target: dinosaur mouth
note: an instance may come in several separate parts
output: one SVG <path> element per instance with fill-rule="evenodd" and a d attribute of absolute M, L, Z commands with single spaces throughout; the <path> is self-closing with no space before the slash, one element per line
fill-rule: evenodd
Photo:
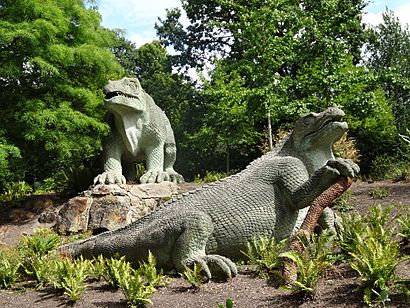
<path fill-rule="evenodd" d="M 118 97 L 118 96 L 130 98 L 134 98 L 136 97 L 122 92 L 120 91 L 111 91 L 113 92 L 109 92 L 105 94 L 105 98 L 106 100 L 110 100 L 114 98 L 114 97 Z"/>
<path fill-rule="evenodd" d="M 318 130 L 319 131 L 323 129 L 329 125 L 333 124 L 334 123 L 339 124 L 337 123 L 342 123 L 341 120 L 342 120 L 342 116 L 335 115 L 325 120 L 322 124 Z"/>

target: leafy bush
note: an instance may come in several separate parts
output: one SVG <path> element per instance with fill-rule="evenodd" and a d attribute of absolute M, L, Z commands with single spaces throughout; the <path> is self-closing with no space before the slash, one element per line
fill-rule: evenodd
<path fill-rule="evenodd" d="M 401 181 L 410 182 L 410 162 L 408 159 L 389 156 L 390 155 L 382 155 L 375 158 L 372 163 L 370 167 L 370 178 L 374 180 L 386 180 Z"/>
<path fill-rule="evenodd" d="M 185 279 L 195 290 L 198 290 L 203 283 L 207 281 L 207 278 L 202 269 L 201 265 L 194 263 L 192 267 L 192 268 L 186 266 L 184 272 L 180 273 L 181 277 Z"/>
<path fill-rule="evenodd" d="M 279 256 L 284 250 L 286 244 L 285 240 L 278 242 L 273 238 L 269 239 L 265 238 L 256 238 L 251 242 L 247 242 L 247 251 L 242 253 L 249 259 L 248 263 L 257 267 L 257 271 L 261 276 L 266 278 L 266 274 L 267 275 L 277 274 L 277 269 L 282 264 L 282 260 Z"/>
<path fill-rule="evenodd" d="M 397 221 L 399 225 L 399 235 L 406 241 L 410 241 L 410 203 L 407 207 L 407 208 L 400 216 L 397 220 Z"/>
<path fill-rule="evenodd" d="M 332 202 L 332 208 L 340 212 L 346 212 L 351 210 L 355 207 L 354 206 L 352 203 L 352 199 L 353 199 L 351 190 L 347 190 L 347 191 L 342 194 L 342 195 Z"/>
<path fill-rule="evenodd" d="M 31 257 L 40 257 L 46 254 L 50 251 L 58 247 L 60 243 L 60 236 L 50 229 L 46 228 L 39 228 L 31 235 L 26 235 L 22 236 L 18 244 L 18 249 L 25 260 Z"/>
<path fill-rule="evenodd" d="M 369 195 L 373 198 L 378 199 L 382 199 L 389 196 L 390 194 L 390 190 L 388 188 L 384 187 L 377 187 L 373 189 L 369 192 Z"/>
<path fill-rule="evenodd" d="M 19 278 L 19 271 L 21 264 L 18 253 L 14 250 L 2 249 L 0 252 L 0 288 L 10 288 Z"/>
<path fill-rule="evenodd" d="M 345 158 L 350 159 L 355 162 L 358 163 L 360 162 L 360 156 L 361 158 L 360 152 L 357 147 L 356 142 L 354 139 L 349 137 L 347 133 L 346 133 L 334 144 L 333 149 L 334 152 L 336 157 L 341 157 Z"/>
<path fill-rule="evenodd" d="M 403 287 L 400 280 L 395 274 L 396 267 L 405 260 L 410 259 L 410 257 L 399 257 L 399 247 L 398 243 L 392 240 L 391 242 L 383 242 L 372 236 L 360 240 L 363 244 L 356 247 L 356 252 L 349 252 L 352 257 L 350 264 L 352 268 L 358 272 L 362 280 L 361 288 L 363 291 L 363 300 L 368 305 L 372 305 L 375 297 L 376 297 L 376 301 L 381 302 L 383 305 L 389 301 L 389 295 L 394 288 Z"/>
<path fill-rule="evenodd" d="M 72 261 L 66 258 L 62 257 L 58 258 L 59 257 L 51 259 L 49 263 L 50 269 L 48 276 L 49 281 L 48 282 L 53 284 L 56 289 L 64 290 L 64 295 L 66 295 L 69 302 L 74 302 L 78 300 L 84 292 L 86 287 L 84 283 L 88 277 L 90 272 L 91 262 L 82 258 Z"/>
<path fill-rule="evenodd" d="M 221 179 L 226 177 L 230 175 L 230 174 L 224 172 L 210 171 L 206 171 L 206 174 L 202 177 L 199 175 L 195 176 L 194 182 L 197 183 L 205 183 L 214 182 Z"/>
<path fill-rule="evenodd" d="M 219 308 L 233 308 L 234 304 L 234 302 L 231 298 L 227 298 L 229 299 L 226 299 L 225 306 L 223 304 L 219 304 L 218 307 Z"/>
<path fill-rule="evenodd" d="M 4 191 L 0 196 L 0 201 L 6 201 L 19 200 L 24 198 L 30 195 L 33 191 L 30 185 L 23 181 L 17 181 L 19 182 L 14 182 L 10 184 L 6 184 L 5 187 Z"/>
<path fill-rule="evenodd" d="M 379 205 L 370 207 L 368 215 L 362 216 L 358 214 L 351 216 L 343 216 L 343 223 L 344 228 L 340 234 L 341 247 L 350 257 L 349 262 L 351 266 L 361 277 L 362 281 L 361 288 L 363 291 L 363 299 L 366 304 L 371 305 L 375 302 L 381 302 L 383 305 L 389 301 L 389 295 L 393 289 L 400 289 L 408 291 L 403 283 L 395 274 L 395 270 L 399 264 L 409 257 L 400 257 L 399 244 L 396 235 L 396 228 L 392 222 L 395 218 L 390 215 L 391 211 L 391 207 L 384 208 Z"/>
<path fill-rule="evenodd" d="M 156 259 L 154 255 L 149 251 L 148 255 L 148 259 L 147 262 L 139 262 L 139 267 L 136 271 L 135 273 L 144 277 L 146 281 L 146 283 L 154 287 L 159 287 L 164 286 L 168 284 L 170 280 L 169 277 L 165 276 L 162 269 L 158 271 L 156 267 Z"/>
<path fill-rule="evenodd" d="M 303 253 L 292 251 L 285 252 L 280 255 L 283 258 L 288 258 L 296 264 L 297 268 L 297 279 L 292 289 L 295 292 L 301 292 L 307 294 L 314 294 L 314 289 L 320 279 L 325 273 L 329 267 L 331 267 L 335 260 L 332 253 L 334 246 L 334 240 L 333 235 L 329 232 L 323 232 L 321 235 L 317 235 L 313 232 L 311 241 L 308 241 L 305 237 L 301 237 L 300 239 L 304 247 Z"/>

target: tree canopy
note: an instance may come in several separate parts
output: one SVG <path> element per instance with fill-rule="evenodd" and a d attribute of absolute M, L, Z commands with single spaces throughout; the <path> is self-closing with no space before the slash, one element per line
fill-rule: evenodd
<path fill-rule="evenodd" d="M 0 181 L 16 179 L 43 179 L 59 169 L 69 165 L 74 165 L 86 158 L 96 154 L 101 149 L 101 138 L 109 132 L 109 128 L 103 121 L 104 109 L 102 105 L 102 88 L 108 79 L 121 75 L 123 70 L 109 49 L 114 41 L 114 34 L 100 26 L 101 18 L 98 12 L 93 9 L 87 9 L 82 0 L 0 0 L 0 108 L 2 112 L 2 120 L 0 124 Z"/>
<path fill-rule="evenodd" d="M 366 146 L 376 145 L 393 134 L 395 129 L 391 124 L 393 115 L 375 76 L 360 65 L 362 47 L 369 35 L 361 20 L 366 0 L 309 0 L 305 1 L 281 0 L 258 0 L 242 1 L 220 0 L 182 0 L 182 5 L 190 24 L 185 27 L 180 20 L 183 13 L 178 9 L 169 10 L 166 18 L 157 25 L 158 34 L 162 42 L 180 53 L 173 58 L 182 67 L 191 66 L 202 67 L 204 63 L 213 64 L 215 68 L 211 73 L 211 77 L 204 84 L 203 98 L 208 110 L 197 137 L 215 140 L 213 148 L 217 148 L 217 140 L 235 147 L 257 148 L 265 126 L 267 110 L 271 112 L 274 127 L 292 122 L 302 113 L 309 111 L 320 111 L 327 106 L 336 104 L 346 111 L 352 134 L 360 139 L 366 140 Z"/>

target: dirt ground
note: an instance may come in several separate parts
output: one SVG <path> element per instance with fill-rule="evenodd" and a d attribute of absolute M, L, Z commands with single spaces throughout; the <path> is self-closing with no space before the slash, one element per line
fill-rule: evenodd
<path fill-rule="evenodd" d="M 195 291 L 181 278 L 175 277 L 167 287 L 160 288 L 152 297 L 153 307 L 217 307 L 229 298 L 234 299 L 234 307 L 364 307 L 361 294 L 357 289 L 361 279 L 346 264 L 340 264 L 331 269 L 324 278 L 320 281 L 313 299 L 305 299 L 285 291 L 276 289 L 271 283 L 257 277 L 244 267 L 240 271 L 237 277 L 228 282 L 210 282 L 203 285 L 199 291 Z M 41 226 L 50 226 L 51 224 L 37 222 L 40 215 L 46 222 L 48 210 L 65 201 L 55 196 L 50 195 L 28 200 L 25 203 L 10 207 L 0 207 L 0 241 L 6 244 L 15 244 L 22 234 L 29 233 L 35 228 Z M 406 205 L 410 204 L 410 183 L 374 182 L 375 183 L 357 182 L 351 186 L 351 202 L 355 207 L 351 212 L 366 213 L 370 205 L 379 204 L 401 204 Z M 61 293 L 55 293 L 52 288 L 38 291 L 24 288 L 10 291 L 0 290 L 0 307 L 37 308 L 65 307 L 64 298 Z M 119 290 L 113 290 L 106 284 L 102 282 L 89 283 L 85 295 L 71 307 L 127 307 L 125 297 Z M 410 307 L 410 302 L 406 303 L 403 298 L 393 295 L 389 307 Z M 369 192 L 381 187 L 387 189 L 389 195 L 381 199 L 376 199 L 370 196 Z M 398 271 L 398 275 L 404 278 L 410 278 L 410 261 L 401 265 Z M 181 190 L 189 190 L 193 185 L 185 184 Z"/>

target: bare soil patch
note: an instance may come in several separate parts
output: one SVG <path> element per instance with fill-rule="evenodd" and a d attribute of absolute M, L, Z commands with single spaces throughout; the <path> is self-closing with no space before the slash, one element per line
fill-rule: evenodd
<path fill-rule="evenodd" d="M 257 277 L 245 267 L 241 268 L 238 276 L 228 282 L 216 282 L 212 281 L 203 285 L 198 292 L 194 290 L 181 278 L 175 276 L 169 285 L 158 290 L 152 298 L 154 307 L 217 307 L 231 297 L 235 303 L 233 307 L 364 307 L 361 293 L 356 289 L 360 283 L 360 277 L 345 264 L 340 264 L 331 269 L 324 278 L 320 281 L 314 298 L 308 299 L 275 288 L 272 283 Z M 0 240 L 6 244 L 15 244 L 23 233 L 30 233 L 37 227 L 51 225 L 38 222 L 39 216 L 62 204 L 65 200 L 59 199 L 58 196 L 49 195 L 29 199 L 22 203 L 0 207 Z M 405 205 L 410 204 L 410 183 L 395 183 L 384 181 L 371 183 L 357 182 L 352 185 L 352 202 L 354 206 L 352 212 L 366 213 L 371 205 L 379 204 L 386 206 L 390 204 Z M 65 307 L 64 297 L 50 288 L 38 291 L 31 288 L 26 284 L 12 290 L 0 290 L 0 307 L 38 308 Z M 82 298 L 71 307 L 127 307 L 125 297 L 119 290 L 113 290 L 106 284 L 102 282 L 91 282 Z M 393 295 L 390 307 L 410 307 L 410 303 L 405 301 L 401 296 Z M 388 196 L 381 199 L 376 199 L 370 196 L 369 192 L 381 187 L 388 190 Z M 398 272 L 401 277 L 410 278 L 410 261 L 401 265 Z M 181 190 L 190 190 L 197 185 L 191 184 L 184 184 Z M 406 252 L 410 251 L 408 246 Z"/>

